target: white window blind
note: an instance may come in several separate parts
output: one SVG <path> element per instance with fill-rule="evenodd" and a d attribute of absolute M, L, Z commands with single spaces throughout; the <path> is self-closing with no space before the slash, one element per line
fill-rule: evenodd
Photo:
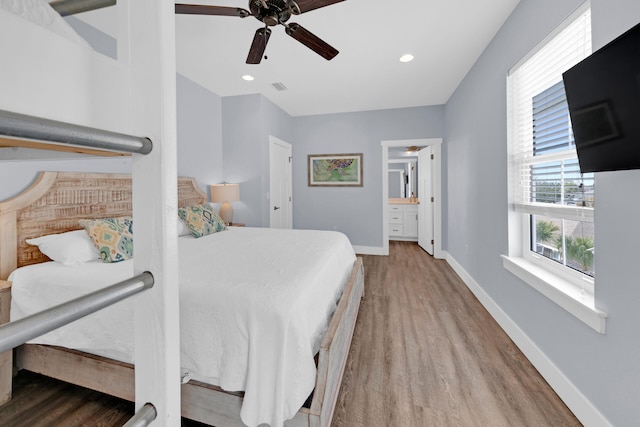
<path fill-rule="evenodd" d="M 520 212 L 578 221 L 593 222 L 593 174 L 580 175 L 561 74 L 591 54 L 591 32 L 590 9 L 586 6 L 568 20 L 568 24 L 553 33 L 509 72 L 508 80 L 509 90 L 512 168 L 511 185 L 515 210 Z"/>

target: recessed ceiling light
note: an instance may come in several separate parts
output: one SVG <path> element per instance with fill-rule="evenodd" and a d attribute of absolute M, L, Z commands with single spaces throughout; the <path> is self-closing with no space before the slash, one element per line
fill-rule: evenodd
<path fill-rule="evenodd" d="M 400 60 L 399 58 L 400 62 L 404 62 L 404 63 L 412 61 L 414 58 L 414 56 L 410 54 L 406 54 L 402 56 L 401 55 Z"/>
<path fill-rule="evenodd" d="M 254 79 L 255 78 L 251 75 L 243 75 L 242 78 L 243 80 L 248 81 L 253 81 Z"/>

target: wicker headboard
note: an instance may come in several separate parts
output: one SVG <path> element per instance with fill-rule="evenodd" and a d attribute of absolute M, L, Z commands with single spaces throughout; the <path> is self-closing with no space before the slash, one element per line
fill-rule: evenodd
<path fill-rule="evenodd" d="M 71 172 L 41 172 L 33 184 L 19 195 L 0 203 L 0 279 L 6 279 L 15 268 L 50 260 L 34 246 L 28 245 L 24 240 L 35 237 L 79 229 L 78 219 L 86 218 L 100 218 L 131 215 L 132 209 L 132 195 L 131 176 L 126 174 L 75 173 Z M 180 177 L 178 181 L 178 203 L 179 207 L 205 203 L 208 197 L 197 185 L 195 179 Z"/>

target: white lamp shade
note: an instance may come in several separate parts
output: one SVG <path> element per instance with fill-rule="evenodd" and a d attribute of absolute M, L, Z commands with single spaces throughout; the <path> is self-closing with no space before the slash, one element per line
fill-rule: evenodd
<path fill-rule="evenodd" d="M 239 184 L 214 184 L 210 186 L 210 191 L 211 201 L 215 203 L 232 202 L 240 200 L 239 191 Z"/>

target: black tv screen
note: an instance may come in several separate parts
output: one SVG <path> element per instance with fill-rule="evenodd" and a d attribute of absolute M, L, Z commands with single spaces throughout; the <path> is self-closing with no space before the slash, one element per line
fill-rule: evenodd
<path fill-rule="evenodd" d="M 564 73 L 563 78 L 575 141 L 580 169 L 582 173 L 589 172 L 640 169 L 640 23 Z"/>

